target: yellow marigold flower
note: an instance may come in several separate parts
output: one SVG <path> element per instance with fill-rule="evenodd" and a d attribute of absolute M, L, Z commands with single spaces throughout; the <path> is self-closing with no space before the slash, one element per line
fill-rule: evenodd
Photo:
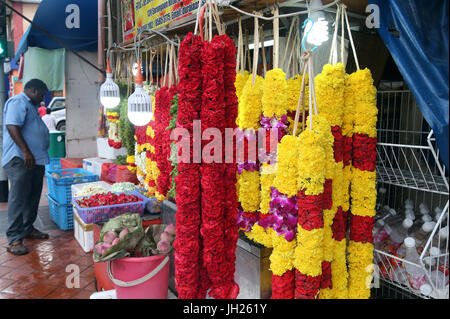
<path fill-rule="evenodd" d="M 271 165 L 267 163 L 263 163 L 261 167 L 260 181 L 261 187 L 261 193 L 260 212 L 263 214 L 267 214 L 269 213 L 271 197 L 271 187 L 273 186 L 273 182 L 275 178 L 275 174 L 274 173 L 266 172 Z"/>
<path fill-rule="evenodd" d="M 324 260 L 327 261 L 332 261 L 333 257 L 334 245 L 334 241 L 332 237 L 333 233 L 331 227 L 333 223 L 333 219 L 335 216 L 337 209 L 337 207 L 333 206 L 332 209 L 323 211 L 324 227 L 323 225 L 324 231 L 324 239 L 323 243 L 324 255 Z"/>
<path fill-rule="evenodd" d="M 273 246 L 272 239 L 275 232 L 272 228 L 265 229 L 256 223 L 250 232 L 245 233 L 248 238 L 268 248 L 272 248 Z"/>
<path fill-rule="evenodd" d="M 274 69 L 267 72 L 265 78 L 263 86 L 262 107 L 263 115 L 267 117 L 277 116 L 278 118 L 287 113 L 288 106 L 287 103 L 287 87 L 286 74 L 280 69 Z"/>
<path fill-rule="evenodd" d="M 366 68 L 367 69 L 360 70 L 354 73 L 351 78 L 352 79 L 351 86 L 355 92 L 355 103 L 353 115 L 354 115 L 354 125 L 353 132 L 361 134 L 366 134 L 370 137 L 377 137 L 376 126 L 378 110 L 376 106 L 376 89 L 373 84 L 372 76 L 370 70 Z"/>
<path fill-rule="evenodd" d="M 332 198 L 333 204 L 337 207 L 341 206 L 344 202 L 344 193 L 347 192 L 348 194 L 348 187 L 346 190 L 345 188 L 347 184 L 344 182 L 343 167 L 343 162 L 338 162 L 340 163 L 336 163 L 336 169 L 335 174 L 333 179 L 332 192 Z"/>
<path fill-rule="evenodd" d="M 345 69 L 343 63 L 338 63 L 334 65 L 328 64 L 324 65 L 322 72 L 315 77 L 316 99 L 317 101 L 318 113 L 326 117 L 331 127 L 332 126 L 342 126 L 342 120 L 344 108 Z"/>
<path fill-rule="evenodd" d="M 238 198 L 244 211 L 249 212 L 253 212 L 259 210 L 260 200 L 260 181 L 259 172 L 257 171 L 252 172 L 244 170 L 239 177 L 239 191 Z"/>
<path fill-rule="evenodd" d="M 317 195 L 323 193 L 323 185 L 325 181 L 325 163 L 326 155 L 324 149 L 320 143 L 322 140 L 321 136 L 316 132 L 308 128 L 298 136 L 300 140 L 299 146 L 298 169 L 298 188 L 301 190 L 305 190 L 305 195 Z"/>
<path fill-rule="evenodd" d="M 240 71 L 236 74 L 235 85 L 236 91 L 236 95 L 239 101 L 243 88 L 247 81 L 250 74 L 249 72 L 245 70 L 244 72 Z"/>
<path fill-rule="evenodd" d="M 310 231 L 305 230 L 301 226 L 297 226 L 297 245 L 295 249 L 294 259 L 293 263 L 296 269 L 302 273 L 306 275 L 313 276 L 317 276 L 322 274 L 323 249 L 323 240 L 324 232 L 322 228 L 318 229 L 314 229 Z"/>
<path fill-rule="evenodd" d="M 362 171 L 358 169 L 353 168 L 352 172 L 353 176 L 351 189 L 352 207 L 352 214 L 362 216 L 367 216 L 374 217 L 376 213 L 375 209 L 377 192 L 376 191 L 376 172 Z"/>
<path fill-rule="evenodd" d="M 318 115 L 313 116 L 313 130 L 319 134 L 322 139 L 320 142 L 324 149 L 326 158 L 325 169 L 325 179 L 333 179 L 336 169 L 337 171 L 336 163 L 334 157 L 334 152 L 333 148 L 334 142 L 334 137 L 332 133 L 331 128 L 326 118 L 322 115 L 318 114 Z M 309 117 L 308 119 L 307 123 L 308 125 Z"/>
<path fill-rule="evenodd" d="M 287 80 L 287 110 L 290 111 L 295 112 L 297 109 L 300 96 L 302 80 L 302 75 L 295 75 L 295 76 Z M 308 110 L 309 100 L 309 95 L 308 76 L 306 73 L 305 86 L 305 91 L 304 98 L 305 106 L 305 110 Z"/>
<path fill-rule="evenodd" d="M 254 85 L 253 83 L 253 79 L 250 75 L 247 80 L 240 96 L 238 111 L 238 117 L 237 124 L 241 130 L 248 129 L 252 128 L 256 130 L 260 127 L 260 118 L 261 114 L 262 106 L 261 98 L 263 93 L 263 86 L 264 80 L 261 76 L 256 76 Z"/>
<path fill-rule="evenodd" d="M 297 184 L 298 176 L 298 162 L 297 160 L 299 156 L 298 151 L 299 150 L 298 143 L 298 138 L 294 136 L 290 135 L 285 135 L 281 140 L 278 145 L 277 160 L 277 168 L 276 175 L 274 181 L 274 185 L 280 192 L 289 196 L 289 197 L 297 195 L 299 189 Z"/>
<path fill-rule="evenodd" d="M 341 241 L 334 241 L 333 261 L 331 265 L 332 273 L 332 290 L 333 298 L 340 299 L 347 299 L 348 297 L 347 282 L 348 284 L 348 275 L 346 262 L 347 262 L 346 252 L 346 248 L 347 244 L 346 239 Z"/>
<path fill-rule="evenodd" d="M 366 299 L 370 298 L 370 283 L 372 282 L 373 264 L 373 245 L 369 243 L 362 243 L 351 241 L 348 248 L 349 283 L 348 298 L 353 299 Z"/>
<path fill-rule="evenodd" d="M 342 133 L 344 136 L 351 137 L 353 134 L 354 115 L 356 108 L 357 91 L 356 93 L 355 88 L 354 82 L 356 78 L 356 72 L 349 75 L 347 73 L 345 77 L 344 101 L 344 112 L 342 126 Z"/>
<path fill-rule="evenodd" d="M 294 254 L 296 246 L 296 242 L 297 241 L 293 240 L 289 242 L 283 236 L 279 236 L 276 232 L 272 232 L 272 238 L 273 250 L 270 259 L 271 263 L 270 268 L 274 275 L 282 276 L 285 272 L 293 268 L 293 264 Z"/>

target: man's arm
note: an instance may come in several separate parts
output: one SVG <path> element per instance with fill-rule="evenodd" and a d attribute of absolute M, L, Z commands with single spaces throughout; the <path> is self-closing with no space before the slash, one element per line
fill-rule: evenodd
<path fill-rule="evenodd" d="M 35 164 L 35 159 L 21 133 L 19 126 L 13 125 L 6 125 L 6 127 L 12 139 L 19 147 L 22 151 L 24 156 L 24 166 L 29 169 L 30 169 L 34 168 Z"/>

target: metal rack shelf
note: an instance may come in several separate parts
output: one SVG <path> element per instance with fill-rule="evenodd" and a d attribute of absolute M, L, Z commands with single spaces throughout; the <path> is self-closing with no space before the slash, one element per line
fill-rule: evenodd
<path fill-rule="evenodd" d="M 448 298 L 448 288 L 442 289 L 447 284 L 441 278 L 437 281 L 431 278 L 434 268 L 424 262 L 433 247 L 439 248 L 441 253 L 437 259 L 437 264 L 448 269 L 449 259 L 448 238 L 441 240 L 441 229 L 449 222 L 449 179 L 444 167 L 440 162 L 438 149 L 431 129 L 423 118 L 414 98 L 410 91 L 379 91 L 377 95 L 379 114 L 377 129 L 378 134 L 377 153 L 377 182 L 388 187 L 389 206 L 401 210 L 405 199 L 412 199 L 416 208 L 425 201 L 430 208 L 439 206 L 444 207 L 423 249 L 420 253 L 419 264 L 411 263 L 401 257 L 387 252 L 380 248 L 374 250 L 374 262 L 378 265 L 376 275 L 384 282 L 419 298 Z M 427 282 L 433 288 L 433 295 L 425 296 L 418 290 L 413 288 L 408 280 L 405 268 L 407 264 L 416 268 L 424 274 Z"/>

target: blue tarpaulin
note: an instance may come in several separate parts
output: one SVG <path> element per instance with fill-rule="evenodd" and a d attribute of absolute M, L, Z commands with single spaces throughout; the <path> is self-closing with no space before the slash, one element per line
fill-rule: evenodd
<path fill-rule="evenodd" d="M 38 25 L 58 39 L 63 42 L 70 48 L 76 51 L 97 51 L 98 28 L 97 7 L 97 1 L 91 0 L 43 0 L 39 6 L 33 19 L 33 23 Z M 30 25 L 20 41 L 15 57 L 18 61 L 21 54 L 25 52 L 28 47 L 37 47 L 50 50 L 55 49 L 62 48 L 61 44 L 53 40 L 34 26 Z"/>
<path fill-rule="evenodd" d="M 388 48 L 402 75 L 412 92 L 425 119 L 434 131 L 441 158 L 448 170 L 449 167 L 449 24 L 449 0 L 436 0 L 418 1 L 412 0 L 369 0 L 369 3 L 378 5 L 379 9 L 380 24 L 379 33 Z"/>

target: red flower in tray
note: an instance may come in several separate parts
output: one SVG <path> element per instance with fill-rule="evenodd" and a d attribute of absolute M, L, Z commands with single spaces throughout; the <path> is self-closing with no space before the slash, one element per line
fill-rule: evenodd
<path fill-rule="evenodd" d="M 123 193 L 118 194 L 109 192 L 107 193 L 103 193 L 94 195 L 89 197 L 85 197 L 76 201 L 78 205 L 82 208 L 96 207 L 103 206 L 107 206 L 127 203 L 138 202 L 143 200 L 136 196 Z"/>

